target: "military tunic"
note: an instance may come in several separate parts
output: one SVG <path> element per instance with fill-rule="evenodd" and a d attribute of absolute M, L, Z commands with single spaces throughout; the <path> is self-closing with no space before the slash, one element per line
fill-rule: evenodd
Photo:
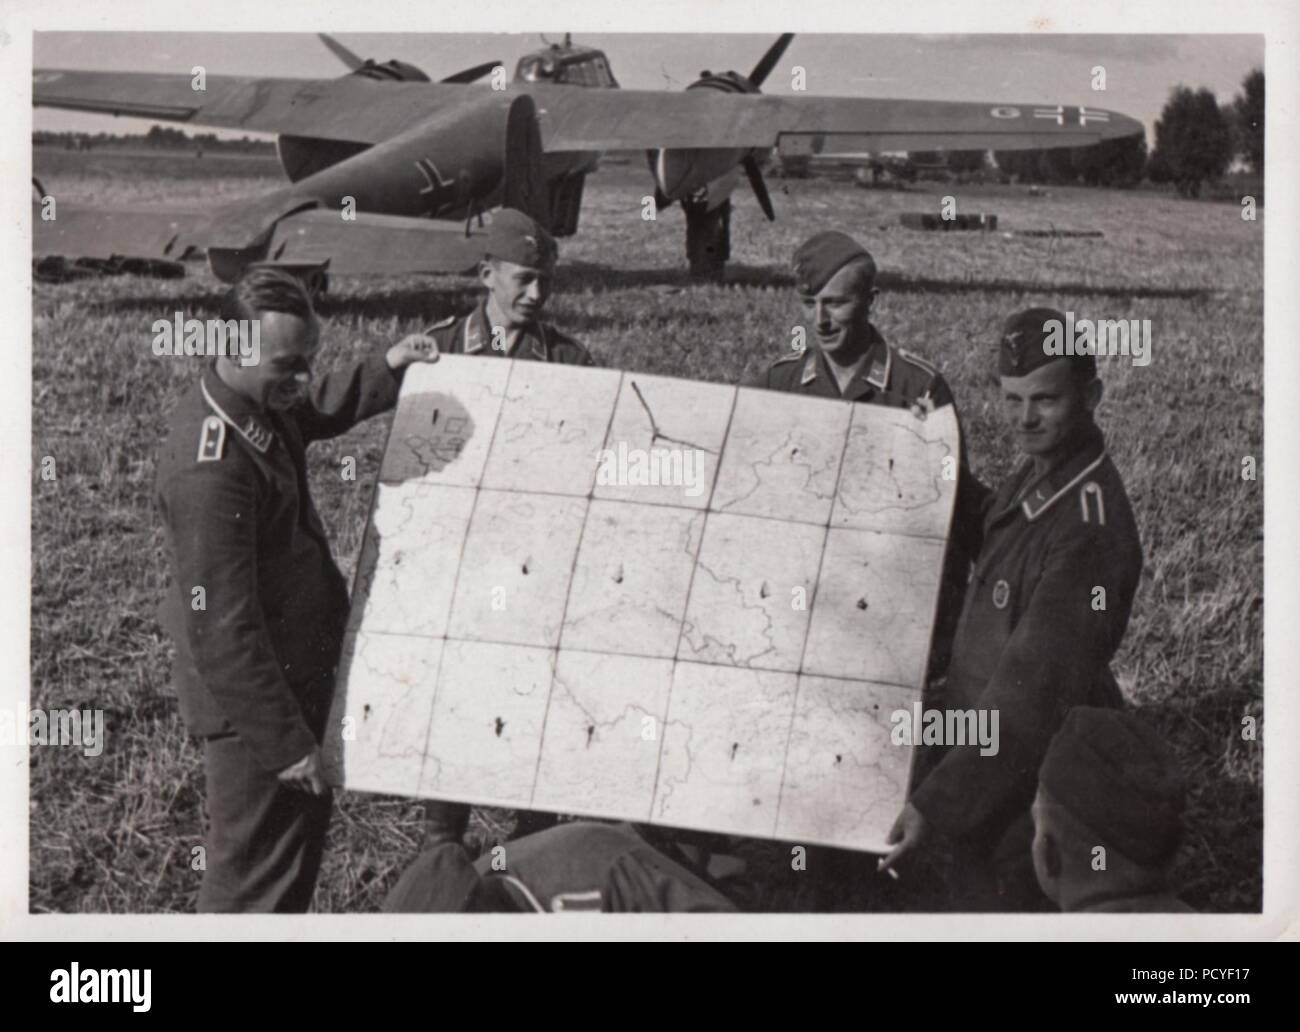
<path fill-rule="evenodd" d="M 820 397 L 834 398 L 907 408 L 927 398 L 938 408 L 953 403 L 953 396 L 944 378 L 932 365 L 906 351 L 888 346 L 873 325 L 870 329 L 872 355 L 855 376 L 845 393 L 841 394 L 838 384 L 819 348 L 815 346 L 779 358 L 751 385 Z"/>
<path fill-rule="evenodd" d="M 305 449 L 312 441 L 333 437 L 395 404 L 400 380 L 380 352 L 352 368 L 319 377 L 307 401 L 284 413 L 266 411 L 224 384 L 211 365 L 175 408 L 157 464 L 156 489 L 172 560 L 172 582 L 159 616 L 177 648 L 173 676 L 182 717 L 191 734 L 204 738 L 208 817 L 207 864 L 199 897 L 200 910 L 306 910 L 313 889 L 329 813 L 330 800 L 285 787 L 275 775 L 309 754 L 319 743 L 332 699 L 335 669 L 348 610 L 347 585 L 334 562 L 307 484 Z"/>
<path fill-rule="evenodd" d="M 508 884 L 507 893 L 516 908 L 541 912 L 580 911 L 627 912 L 715 912 L 736 910 L 735 905 L 705 881 L 647 844 L 630 825 L 584 821 L 567 823 L 509 842 L 500 854 L 487 853 L 472 863 L 459 845 L 443 845 L 422 852 L 402 876 L 384 903 L 385 912 L 454 912 L 464 910 L 484 880 L 500 879 Z M 493 865 L 498 855 L 504 862 L 504 871 Z"/>
<path fill-rule="evenodd" d="M 1118 471 L 1106 454 L 1101 431 L 1091 424 L 1078 438 L 1068 458 L 1037 480 L 1027 461 L 992 498 L 985 521 L 983 547 L 972 574 L 957 629 L 942 702 L 945 709 L 997 711 L 1000 743 L 995 755 L 980 755 L 979 745 L 951 746 L 936 760 L 921 764 L 927 769 L 910 801 L 935 828 L 973 845 L 974 852 L 987 857 L 1012 828 L 1019 839 L 1033 826 L 1027 817 L 1045 752 L 1070 706 L 1118 706 L 1122 700 L 1108 665 L 1123 636 L 1141 571 L 1142 553 L 1135 520 Z M 1028 864 L 1028 838 L 1002 852 L 1016 862 Z"/>
<path fill-rule="evenodd" d="M 556 329 L 552 325 L 538 321 L 520 331 L 515 340 L 509 343 L 498 335 L 496 341 L 486 311 L 486 299 L 462 317 L 449 317 L 425 331 L 436 340 L 441 353 L 503 357 L 566 364 L 591 366 L 596 363 L 584 346 Z"/>

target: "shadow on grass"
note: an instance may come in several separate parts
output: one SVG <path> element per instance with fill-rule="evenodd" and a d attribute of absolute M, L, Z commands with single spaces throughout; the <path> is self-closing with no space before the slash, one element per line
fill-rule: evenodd
<path fill-rule="evenodd" d="M 469 279 L 431 278 L 426 285 L 370 288 L 365 280 L 354 279 L 333 286 L 333 291 L 316 300 L 316 311 L 325 318 L 340 316 L 434 320 L 469 310 L 481 296 L 478 286 Z M 587 262 L 576 262 L 560 267 L 556 281 L 556 293 L 597 292 L 648 289 L 673 294 L 696 290 L 728 288 L 793 289 L 793 278 L 785 267 L 730 264 L 722 280 L 695 280 L 685 268 L 620 269 Z M 1211 296 L 1214 291 L 1201 287 L 1168 287 L 1127 284 L 1102 285 L 1003 278 L 954 280 L 880 272 L 876 285 L 886 293 L 929 295 L 1040 293 L 1078 297 L 1199 299 Z M 205 289 L 182 297 L 152 294 L 92 301 L 88 306 L 99 312 L 168 311 L 181 302 L 196 313 L 217 312 L 224 292 Z"/>

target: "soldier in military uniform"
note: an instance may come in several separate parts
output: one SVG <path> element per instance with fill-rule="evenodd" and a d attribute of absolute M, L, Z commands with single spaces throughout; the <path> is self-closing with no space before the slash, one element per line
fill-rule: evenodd
<path fill-rule="evenodd" d="M 1005 326 L 998 357 L 1006 416 L 1028 459 L 992 498 L 985 517 L 983 545 L 968 587 L 956 634 L 942 705 L 949 709 L 998 712 L 1001 742 L 995 755 L 981 755 L 979 745 L 950 745 L 919 779 L 888 840 L 898 844 L 883 862 L 889 868 L 939 831 L 955 844 L 960 891 L 973 909 L 1039 909 L 1047 904 L 1032 875 L 1030 808 L 1044 752 L 1068 709 L 1077 705 L 1119 707 L 1122 698 L 1108 666 L 1125 631 L 1142 564 L 1140 541 L 1129 501 L 1093 416 L 1103 391 L 1093 355 L 1054 356 L 1045 348 L 1053 319 L 1063 328 L 1066 317 L 1053 309 L 1035 308 L 1014 315 Z"/>
<path fill-rule="evenodd" d="M 792 270 L 803 314 L 804 348 L 786 352 L 748 385 L 812 396 L 911 409 L 920 419 L 942 406 L 955 404 L 952 393 L 942 374 L 933 365 L 905 350 L 888 345 L 871 321 L 871 311 L 879 292 L 875 284 L 878 269 L 871 253 L 850 236 L 838 231 L 822 231 L 807 239 L 793 255 Z M 928 672 L 929 680 L 942 678 L 970 566 L 979 547 L 982 504 L 988 492 L 969 470 L 966 453 L 962 446 L 956 506 Z M 856 873 L 839 869 L 823 883 L 823 896 L 837 892 L 830 883 L 853 879 Z M 851 867 L 857 862 L 841 858 L 832 863 Z"/>
<path fill-rule="evenodd" d="M 1104 912 L 1189 913 L 1194 911 L 1170 892 L 1170 872 L 1181 837 L 1186 788 L 1178 763 L 1166 743 L 1136 714 L 1115 709 L 1080 706 L 1070 711 L 1053 739 L 1040 768 L 1038 790 L 1032 808 L 1035 833 L 1031 849 L 1035 872 L 1043 893 L 1065 912 Z"/>
<path fill-rule="evenodd" d="M 349 597 L 308 490 L 304 449 L 313 441 L 330 438 L 395 405 L 402 368 L 414 361 L 437 359 L 428 342 L 412 337 L 343 371 L 312 379 L 311 365 L 319 349 L 319 329 L 307 294 L 297 280 L 280 270 L 250 271 L 223 301 L 222 319 L 258 321 L 261 361 L 245 367 L 232 357 L 217 357 L 175 407 L 157 465 L 156 491 L 171 554 L 172 584 L 159 614 L 176 647 L 174 678 L 183 719 L 192 734 L 204 740 L 208 824 L 199 911 L 305 911 L 311 902 L 332 801 L 320 774 L 319 745 L 329 710 Z"/>
<path fill-rule="evenodd" d="M 557 246 L 550 234 L 527 215 L 512 209 L 503 209 L 495 215 L 485 242 L 485 257 L 479 267 L 479 276 L 486 290 L 483 300 L 470 312 L 460 317 L 449 317 L 426 331 L 443 353 L 502 357 L 588 366 L 595 364 L 587 348 L 540 319 L 550 294 L 557 257 Z"/>
<path fill-rule="evenodd" d="M 737 909 L 729 899 L 702 878 L 649 845 L 631 825 L 578 821 L 558 825 L 511 841 L 502 851 L 486 854 L 473 863 L 459 843 L 428 843 L 391 891 L 382 909 L 391 913 L 416 913 L 505 911 L 558 912 L 725 912 Z"/>
<path fill-rule="evenodd" d="M 805 346 L 779 357 L 749 385 L 813 396 L 912 409 L 920 418 L 942 406 L 954 404 L 953 394 L 940 371 L 914 354 L 887 344 L 869 318 L 879 292 L 875 285 L 877 266 L 871 254 L 850 236 L 838 231 L 823 231 L 806 240 L 794 253 L 792 269 L 803 312 Z M 947 662 L 947 650 L 971 561 L 979 549 L 982 506 L 989 492 L 970 471 L 963 445 L 951 545 L 944 572 L 944 598 L 952 603 L 941 606 L 929 676 L 940 677 Z"/>
<path fill-rule="evenodd" d="M 487 234 L 479 275 L 486 292 L 481 302 L 466 315 L 445 319 L 426 330 L 440 352 L 485 357 L 499 357 L 587 366 L 596 364 L 585 347 L 540 318 L 551 291 L 558 251 L 554 238 L 530 217 L 514 209 L 501 209 L 494 217 Z M 432 800 L 425 805 L 425 844 L 460 843 L 467 829 L 470 805 Z M 515 834 L 526 834 L 554 822 L 554 816 L 520 812 Z"/>
<path fill-rule="evenodd" d="M 823 231 L 806 240 L 796 251 L 791 265 L 803 313 L 804 346 L 780 356 L 751 385 L 828 398 L 837 398 L 898 407 L 934 409 L 953 402 L 951 391 L 937 368 L 915 355 L 887 344 L 870 321 L 871 309 L 879 293 L 875 285 L 877 270 L 873 256 L 854 239 L 839 231 Z"/>

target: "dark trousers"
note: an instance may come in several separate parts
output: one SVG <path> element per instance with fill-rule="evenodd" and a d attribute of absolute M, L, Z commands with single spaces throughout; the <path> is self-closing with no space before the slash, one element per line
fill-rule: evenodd
<path fill-rule="evenodd" d="M 261 769 L 237 734 L 204 740 L 207 809 L 206 864 L 196 908 L 200 912 L 306 912 L 311 902 L 320 865 L 332 804 L 332 793 L 316 797 L 305 791 L 285 787 L 274 774 Z"/>

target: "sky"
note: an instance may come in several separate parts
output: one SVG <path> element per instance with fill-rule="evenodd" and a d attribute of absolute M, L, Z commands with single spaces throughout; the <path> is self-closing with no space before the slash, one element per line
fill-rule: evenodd
<path fill-rule="evenodd" d="M 763 87 L 770 94 L 791 94 L 795 66 L 805 69 L 808 94 L 1079 105 L 1106 108 L 1132 116 L 1146 124 L 1148 143 L 1154 143 L 1154 124 L 1173 86 L 1209 87 L 1223 104 L 1233 98 L 1247 72 L 1264 63 L 1264 38 L 1258 35 L 1058 35 L 1039 33 L 1030 35 L 798 34 Z M 345 69 L 314 35 L 307 33 L 195 33 L 47 32 L 34 35 L 34 67 L 190 74 L 192 66 L 203 65 L 209 74 L 319 78 L 340 75 Z M 574 42 L 604 50 L 621 87 L 644 89 L 683 89 L 704 70 L 748 72 L 776 37 L 771 35 L 727 34 L 592 34 L 575 34 Z M 337 38 L 356 53 L 382 61 L 395 58 L 417 65 L 435 79 L 486 60 L 502 60 L 512 74 L 517 58 L 544 45 L 540 34 L 388 34 L 338 33 Z M 152 122 L 36 108 L 32 127 L 48 131 L 145 132 Z M 1092 89 L 1094 66 L 1105 68 L 1105 91 Z M 560 32 L 546 35 L 551 42 L 563 39 Z"/>

